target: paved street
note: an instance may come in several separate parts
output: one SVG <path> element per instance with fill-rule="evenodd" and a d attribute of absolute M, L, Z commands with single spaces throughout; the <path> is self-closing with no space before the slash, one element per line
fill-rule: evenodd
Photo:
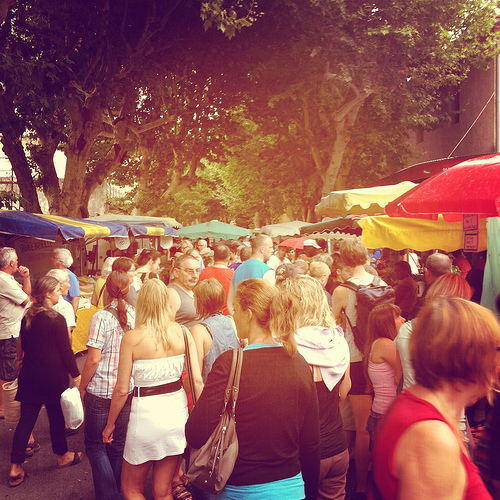
<path fill-rule="evenodd" d="M 35 426 L 34 435 L 36 440 L 41 446 L 40 451 L 26 461 L 23 467 L 29 476 L 24 483 L 15 488 L 9 488 L 10 454 L 13 434 L 16 427 L 0 419 L 0 499 L 41 500 L 52 500 L 56 499 L 73 500 L 93 500 L 94 496 L 91 467 L 84 452 L 82 461 L 79 465 L 57 470 L 56 463 L 56 456 L 52 453 L 47 414 L 43 407 Z M 69 451 L 84 451 L 83 425 L 78 433 L 67 438 Z M 150 479 L 149 477 L 146 487 L 146 498 L 152 498 Z M 77 363 L 81 372 L 85 360 L 84 356 L 77 358 Z"/>
<path fill-rule="evenodd" d="M 16 427 L 0 419 L 0 499 L 19 500 L 52 500 L 56 499 L 73 500 L 94 500 L 94 494 L 91 467 L 84 452 L 82 461 L 79 465 L 57 470 L 55 456 L 52 452 L 49 431 L 49 425 L 46 411 L 42 408 L 34 430 L 35 439 L 41 445 L 41 449 L 32 457 L 28 458 L 23 467 L 29 476 L 24 483 L 14 489 L 9 487 L 10 456 L 13 433 Z M 67 438 L 70 451 L 84 451 L 83 426 L 77 434 Z M 347 500 L 353 494 L 353 470 L 348 473 Z M 152 499 L 151 484 L 151 472 L 146 483 L 145 495 L 147 500 Z M 80 356 L 77 361 L 80 370 L 82 370 L 85 358 Z"/>

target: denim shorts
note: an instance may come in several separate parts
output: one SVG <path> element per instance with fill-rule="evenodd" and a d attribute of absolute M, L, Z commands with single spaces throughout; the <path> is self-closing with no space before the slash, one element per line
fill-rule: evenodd
<path fill-rule="evenodd" d="M 17 348 L 18 338 L 10 338 L 6 339 L 0 340 L 0 380 L 9 381 L 13 381 L 16 377 L 16 370 Z"/>

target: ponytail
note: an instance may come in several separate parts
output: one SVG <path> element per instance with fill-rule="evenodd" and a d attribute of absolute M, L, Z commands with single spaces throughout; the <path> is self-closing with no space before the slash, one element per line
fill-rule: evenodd
<path fill-rule="evenodd" d="M 106 289 L 109 295 L 112 299 L 116 299 L 118 303 L 117 308 L 117 313 L 119 322 L 123 329 L 127 324 L 127 306 L 124 299 L 129 291 L 130 284 L 127 273 L 123 271 L 112 271 L 106 281 Z"/>

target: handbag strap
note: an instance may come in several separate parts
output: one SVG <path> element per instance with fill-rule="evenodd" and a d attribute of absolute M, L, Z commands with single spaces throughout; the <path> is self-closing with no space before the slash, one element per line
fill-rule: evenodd
<path fill-rule="evenodd" d="M 188 375 L 190 385 L 193 404 L 196 404 L 197 399 L 195 394 L 193 377 L 191 361 L 189 345 L 187 334 L 187 328 L 183 325 L 181 326 L 183 333 L 185 345 L 185 356 L 186 364 Z"/>
<path fill-rule="evenodd" d="M 236 404 L 238 398 L 239 390 L 239 386 L 242 366 L 243 356 L 243 348 L 237 349 L 238 357 L 236 371 L 234 378 L 234 382 L 232 386 L 232 399 L 233 403 L 232 410 L 234 416 Z"/>
<path fill-rule="evenodd" d="M 243 358 L 243 351 L 242 347 L 237 349 L 233 349 L 233 354 L 230 374 L 229 375 L 224 397 L 224 403 L 223 412 L 226 411 L 227 406 L 231 395 L 233 402 L 231 410 L 234 415 L 236 403 L 238 396 L 240 378 Z"/>

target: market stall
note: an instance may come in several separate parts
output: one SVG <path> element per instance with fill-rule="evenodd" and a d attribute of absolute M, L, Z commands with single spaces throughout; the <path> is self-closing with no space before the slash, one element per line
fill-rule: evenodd
<path fill-rule="evenodd" d="M 316 205 L 315 210 L 317 216 L 342 217 L 349 215 L 371 215 L 384 214 L 384 208 L 389 202 L 394 200 L 414 187 L 414 183 L 407 181 L 392 185 L 336 191 L 332 192 L 321 199 L 320 203 Z"/>
<path fill-rule="evenodd" d="M 185 227 L 178 229 L 178 236 L 192 239 L 203 238 L 213 238 L 215 239 L 220 238 L 225 240 L 228 239 L 237 239 L 243 236 L 252 236 L 252 231 L 238 226 L 221 222 L 213 219 L 212 221 Z"/>

